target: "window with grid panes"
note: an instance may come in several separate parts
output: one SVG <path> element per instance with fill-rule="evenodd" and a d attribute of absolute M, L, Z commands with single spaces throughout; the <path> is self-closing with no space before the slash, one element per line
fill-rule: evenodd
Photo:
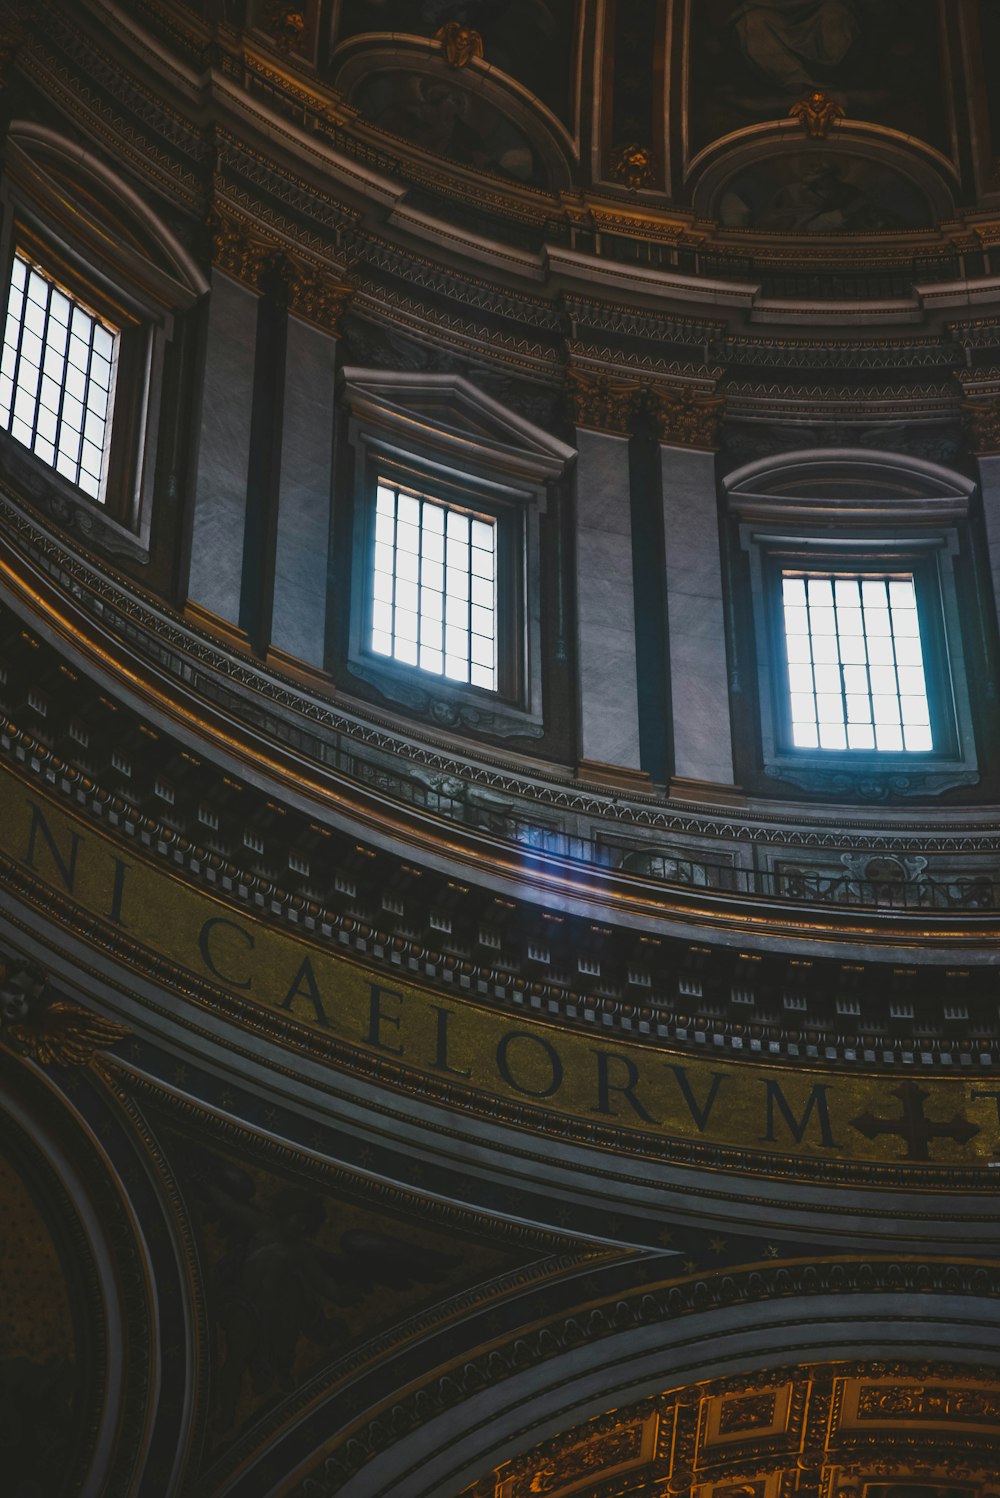
<path fill-rule="evenodd" d="M 787 663 L 792 746 L 798 749 L 920 753 L 934 749 L 915 585 L 913 575 L 817 574 L 785 571 L 782 575 L 782 612 Z"/>
<path fill-rule="evenodd" d="M 463 683 L 495 693 L 498 688 L 497 519 L 381 480 L 377 485 L 373 561 L 370 645 L 373 652 L 455 683 Z"/>
<path fill-rule="evenodd" d="M 104 501 L 120 333 L 18 250 L 13 261 L 0 370 L 0 423 L 15 439 L 92 499 Z"/>

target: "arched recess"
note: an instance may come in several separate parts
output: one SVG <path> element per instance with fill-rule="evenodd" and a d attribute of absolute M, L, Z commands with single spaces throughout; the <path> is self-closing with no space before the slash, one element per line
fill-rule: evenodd
<path fill-rule="evenodd" d="M 815 1363 L 877 1361 L 908 1364 L 937 1359 L 964 1366 L 993 1365 L 1000 1326 L 1000 1309 L 990 1295 L 991 1273 L 967 1266 L 875 1265 L 778 1268 L 672 1290 L 652 1286 L 612 1305 L 587 1306 L 560 1325 L 527 1328 L 461 1367 L 442 1367 L 359 1424 L 348 1436 L 301 1465 L 295 1477 L 268 1491 L 297 1498 L 450 1498 L 499 1464 L 595 1416 L 669 1390 L 729 1375 L 759 1375 L 763 1370 Z M 248 1498 L 252 1489 L 236 1483 L 229 1493 Z"/>
<path fill-rule="evenodd" d="M 486 170 L 521 185 L 557 191 L 571 187 L 578 146 L 558 117 L 520 83 L 483 59 L 474 57 L 461 70 L 446 67 L 436 42 L 414 35 L 362 34 L 341 45 L 332 58 L 332 82 L 369 122 L 409 141 L 411 145 L 474 170 Z"/>
<path fill-rule="evenodd" d="M 744 783 L 770 791 L 782 784 L 849 802 L 925 799 L 980 784 L 985 732 L 985 698 L 972 685 L 991 670 L 990 649 L 982 630 L 970 632 L 961 599 L 967 590 L 979 587 L 973 480 L 953 469 L 902 454 L 847 447 L 793 452 L 743 465 L 722 478 L 733 579 L 729 616 L 733 676 L 747 701 L 735 704 L 734 716 L 742 716 L 741 752 Z M 930 716 L 929 744 L 891 743 L 819 742 L 809 746 L 791 727 L 793 676 L 786 654 L 781 598 L 785 577 L 804 575 L 910 579 L 915 594 Z M 989 617 L 992 607 L 981 599 L 982 617 Z"/>
<path fill-rule="evenodd" d="M 112 1073 L 23 1059 L 0 1048 L 0 1182 L 4 1189 L 5 1227 L 12 1230 L 5 1276 L 4 1346 L 0 1364 L 12 1430 L 29 1447 L 36 1431 L 54 1445 L 58 1470 L 48 1471 L 47 1498 L 105 1498 L 148 1491 L 181 1492 L 184 1466 L 190 1453 L 195 1348 L 194 1315 L 174 1247 L 174 1231 L 146 1155 L 109 1082 Z M 74 1329 L 72 1349 L 53 1346 L 51 1356 L 34 1358 L 18 1341 L 18 1317 L 33 1331 L 53 1316 L 52 1303 L 11 1303 L 19 1285 L 15 1258 L 20 1239 L 10 1212 L 10 1176 L 18 1178 L 45 1221 L 63 1269 L 62 1287 L 55 1281 L 52 1301 L 65 1300 Z M 82 1011 L 68 1004 L 70 1032 Z M 4 1452 L 8 1478 L 13 1470 L 15 1451 Z"/>

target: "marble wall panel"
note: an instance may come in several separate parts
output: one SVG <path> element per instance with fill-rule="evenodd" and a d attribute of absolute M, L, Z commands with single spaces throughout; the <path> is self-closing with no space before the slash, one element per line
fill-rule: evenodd
<path fill-rule="evenodd" d="M 213 271 L 193 524 L 192 548 L 188 590 L 190 600 L 233 624 L 239 621 L 258 304 L 256 296 L 225 276 Z"/>
<path fill-rule="evenodd" d="M 677 778 L 728 784 L 734 783 L 720 545 L 714 455 L 665 446 L 661 448 L 674 749 L 674 773 Z"/>

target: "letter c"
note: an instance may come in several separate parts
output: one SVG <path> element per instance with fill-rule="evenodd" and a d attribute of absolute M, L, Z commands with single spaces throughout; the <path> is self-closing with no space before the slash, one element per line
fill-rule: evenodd
<path fill-rule="evenodd" d="M 212 974 L 230 987 L 243 990 L 250 989 L 252 984 L 252 975 L 244 981 L 238 980 L 220 971 L 213 959 L 210 943 L 211 935 L 215 927 L 227 927 L 241 937 L 251 950 L 255 947 L 254 937 L 234 922 L 223 917 L 209 918 L 202 927 L 199 938 L 199 949 L 205 965 Z"/>

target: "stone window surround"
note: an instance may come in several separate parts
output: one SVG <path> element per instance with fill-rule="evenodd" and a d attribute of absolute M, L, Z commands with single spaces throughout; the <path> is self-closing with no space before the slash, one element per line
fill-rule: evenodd
<path fill-rule="evenodd" d="M 4 172 L 0 180 L 2 296 L 4 308 L 15 250 L 20 249 L 79 296 L 120 325 L 130 346 L 120 371 L 110 421 L 119 443 L 125 438 L 123 459 L 111 474 L 104 499 L 95 500 L 13 439 L 4 461 L 34 476 L 33 490 L 63 524 L 82 516 L 81 529 L 111 550 L 146 561 L 149 553 L 162 386 L 166 348 L 174 333 L 174 323 L 208 288 L 207 280 L 186 249 L 131 188 L 97 158 L 49 128 L 23 120 L 12 122 L 6 144 Z M 136 241 L 156 245 L 162 263 L 156 263 L 130 244 L 118 243 L 96 223 L 85 198 L 81 209 L 66 201 L 65 177 L 69 175 L 94 199 L 114 201 L 120 218 L 130 220 Z"/>
<path fill-rule="evenodd" d="M 547 485 L 561 477 L 575 456 L 574 450 L 510 410 L 460 376 L 347 368 L 343 372 L 343 400 L 349 412 L 348 439 L 354 453 L 354 504 L 348 670 L 376 687 L 384 696 L 445 726 L 479 727 L 492 734 L 537 737 L 544 731 L 542 692 L 540 518 L 546 511 Z M 383 657 L 368 649 L 367 633 L 375 486 L 380 476 L 452 502 L 464 502 L 496 516 L 499 525 L 498 588 L 501 625 L 498 693 L 454 682 Z"/>
<path fill-rule="evenodd" d="M 979 768 L 954 569 L 974 487 L 970 480 L 938 465 L 894 454 L 838 449 L 795 453 L 748 464 L 722 481 L 729 514 L 736 521 L 740 547 L 748 558 L 759 708 L 761 768 L 766 776 L 817 793 L 836 789 L 843 800 L 853 799 L 844 777 L 891 785 L 893 796 L 927 797 L 979 781 Z M 915 574 L 923 633 L 930 643 L 926 665 L 932 720 L 942 749 L 928 754 L 797 749 L 789 743 L 779 596 L 780 573 L 785 568 L 834 569 L 841 564 L 853 571 L 881 573 L 895 566 Z"/>

